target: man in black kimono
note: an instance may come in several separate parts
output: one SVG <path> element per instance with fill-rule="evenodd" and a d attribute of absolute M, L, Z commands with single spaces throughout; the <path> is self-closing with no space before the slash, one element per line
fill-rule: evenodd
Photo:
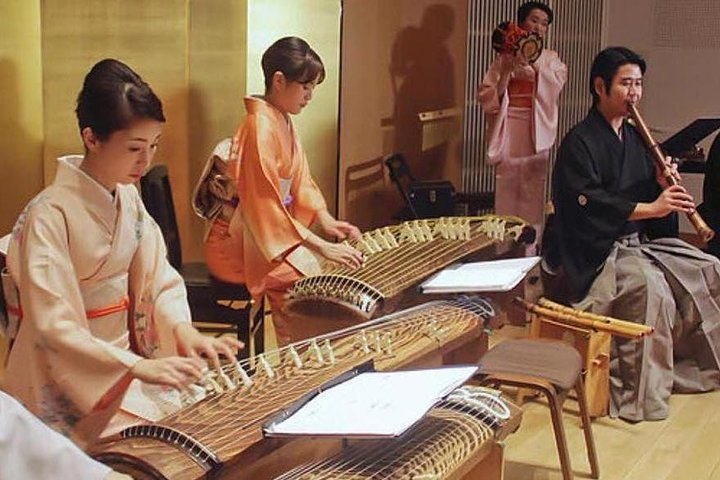
<path fill-rule="evenodd" d="M 612 47 L 599 52 L 590 71 L 590 88 L 595 103 L 586 118 L 566 135 L 560 147 L 553 175 L 553 202 L 556 211 L 549 246 L 544 255 L 544 267 L 563 277 L 576 307 L 653 326 L 654 333 L 639 343 L 615 338 L 611 355 L 611 414 L 633 421 L 665 419 L 668 414 L 668 399 L 672 391 L 694 392 L 715 389 L 720 386 L 720 264 L 717 259 L 702 252 L 677 238 L 677 212 L 686 212 L 694 208 L 693 199 L 682 186 L 669 186 L 659 173 L 638 132 L 627 120 L 627 103 L 637 103 L 642 95 L 642 79 L 646 63 L 637 54 L 623 47 Z"/>

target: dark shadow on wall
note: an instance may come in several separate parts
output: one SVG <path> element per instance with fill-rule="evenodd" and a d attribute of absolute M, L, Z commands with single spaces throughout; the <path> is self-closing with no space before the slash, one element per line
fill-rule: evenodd
<path fill-rule="evenodd" d="M 394 95 L 394 122 L 395 132 L 394 151 L 403 154 L 416 178 L 420 180 L 440 179 L 448 156 L 449 142 L 442 142 L 427 149 L 423 150 L 423 126 L 418 117 L 418 113 L 451 108 L 455 106 L 454 77 L 454 64 L 447 43 L 454 27 L 454 11 L 449 5 L 435 4 L 427 7 L 423 13 L 420 26 L 407 26 L 400 31 L 395 40 L 392 49 L 390 72 Z"/>
<path fill-rule="evenodd" d="M 43 165 L 41 131 L 32 136 L 21 124 L 20 94 L 17 67 L 12 60 L 0 57 L 0 92 L 2 92 L 3 105 L 0 109 L 0 149 L 2 153 L 0 168 L 5 179 L 10 180 L 2 189 L 0 216 L 0 237 L 11 231 L 17 217 L 29 200 L 43 188 Z"/>

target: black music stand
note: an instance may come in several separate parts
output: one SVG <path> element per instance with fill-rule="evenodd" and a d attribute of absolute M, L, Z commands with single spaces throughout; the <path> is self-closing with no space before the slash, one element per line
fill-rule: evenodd
<path fill-rule="evenodd" d="M 697 149 L 697 144 L 709 135 L 720 128 L 720 118 L 716 117 L 703 117 L 695 120 L 666 140 L 660 144 L 662 151 L 667 155 L 684 159 L 679 166 L 679 171 L 683 173 L 705 173 L 705 157 L 701 150 Z"/>

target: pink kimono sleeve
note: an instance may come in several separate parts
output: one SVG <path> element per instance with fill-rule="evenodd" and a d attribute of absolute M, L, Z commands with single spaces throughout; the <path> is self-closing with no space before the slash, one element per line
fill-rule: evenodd
<path fill-rule="evenodd" d="M 502 161 L 508 139 L 507 119 L 509 100 L 506 94 L 510 75 L 501 72 L 499 54 L 492 63 L 479 88 L 477 97 L 486 116 L 488 128 L 488 147 L 487 158 L 489 164 L 496 165 Z"/>
<path fill-rule="evenodd" d="M 558 121 L 558 99 L 567 78 L 567 67 L 560 59 L 557 53 L 551 50 L 545 50 L 538 61 L 537 70 L 537 83 L 534 107 L 535 149 L 537 153 L 550 149 L 556 140 Z"/>
<path fill-rule="evenodd" d="M 235 172 L 238 180 L 238 193 L 243 222 L 252 235 L 254 243 L 268 262 L 282 258 L 285 254 L 303 242 L 309 232 L 296 221 L 285 206 L 279 190 L 280 180 L 278 165 L 280 161 L 291 161 L 280 156 L 284 155 L 279 139 L 273 134 L 273 125 L 257 116 L 249 115 L 241 128 L 240 137 L 242 162 L 239 171 Z"/>

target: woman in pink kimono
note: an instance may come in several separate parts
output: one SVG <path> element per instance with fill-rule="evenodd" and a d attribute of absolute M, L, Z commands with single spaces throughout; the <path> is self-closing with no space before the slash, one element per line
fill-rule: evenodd
<path fill-rule="evenodd" d="M 315 222 L 326 235 L 341 239 L 359 237 L 360 231 L 353 225 L 333 218 L 318 187 L 312 179 L 307 161 L 290 116 L 299 114 L 311 100 L 314 88 L 325 79 L 325 71 L 321 59 L 303 39 L 287 36 L 275 42 L 262 56 L 262 65 L 265 81 L 265 95 L 246 97 L 244 101 L 248 113 L 233 140 L 227 169 L 236 182 L 239 202 L 229 218 L 218 217 L 214 220 L 205 244 L 205 256 L 210 271 L 221 280 L 233 283 L 245 283 L 255 299 L 266 294 L 271 304 L 273 320 L 279 344 L 286 344 L 292 341 L 282 310 L 287 289 L 302 276 L 320 273 L 317 256 L 359 268 L 362 260 L 361 252 L 345 244 L 328 242 L 308 229 Z"/>
<path fill-rule="evenodd" d="M 555 142 L 558 119 L 558 97 L 566 81 L 567 69 L 554 50 L 544 49 L 539 58 L 530 65 L 521 53 L 514 55 L 506 53 L 498 54 L 483 80 L 478 93 L 478 98 L 488 119 L 488 162 L 495 167 L 496 182 L 495 193 L 495 209 L 498 214 L 520 216 L 536 228 L 536 244 L 540 244 L 544 219 L 544 192 L 548 170 L 549 150 Z M 533 1 L 524 3 L 518 10 L 518 24 L 525 30 L 536 32 L 540 37 L 544 37 L 553 18 L 553 12 L 546 4 Z M 535 254 L 535 244 L 528 247 L 528 254 Z"/>
<path fill-rule="evenodd" d="M 22 317 L 8 357 L 4 388 L 43 421 L 84 445 L 102 433 L 144 419 L 155 420 L 163 415 L 157 394 L 183 389 L 200 378 L 205 364 L 201 356 L 207 357 L 219 369 L 218 353 L 230 358 L 239 346 L 234 339 L 214 339 L 200 335 L 191 325 L 183 280 L 168 263 L 162 234 L 145 209 L 134 185 L 154 157 L 165 119 L 160 100 L 137 74 L 119 61 L 107 59 L 97 63 L 87 75 L 75 109 L 86 154 L 60 158 L 55 181 L 30 202 L 15 224 L 6 262 L 19 294 L 19 304 L 7 307 Z M 151 385 L 172 387 L 152 393 Z"/>

